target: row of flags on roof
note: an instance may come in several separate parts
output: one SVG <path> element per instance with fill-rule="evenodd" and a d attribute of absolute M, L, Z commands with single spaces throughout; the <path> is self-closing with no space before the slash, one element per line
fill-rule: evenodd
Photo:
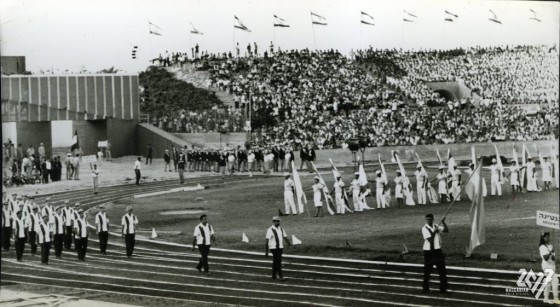
<path fill-rule="evenodd" d="M 313 25 L 325 26 L 328 25 L 327 18 L 316 13 L 310 11 L 311 23 Z M 374 20 L 373 16 L 361 10 L 360 15 L 360 23 L 366 25 L 375 26 Z M 273 26 L 276 27 L 284 28 L 291 27 L 287 20 L 275 14 L 273 16 Z M 238 17 L 234 15 L 234 28 L 247 32 L 251 32 L 250 28 Z M 415 23 L 419 18 L 419 16 L 406 10 L 403 10 L 403 22 Z M 458 14 L 445 10 L 444 11 L 444 22 L 457 22 L 459 18 Z M 149 33 L 160 37 L 163 33 L 161 28 L 155 24 L 149 21 Z M 493 10 L 489 10 L 490 14 L 488 20 L 498 24 L 503 24 L 496 14 Z M 530 9 L 531 15 L 530 19 L 538 22 L 542 21 L 535 10 Z M 200 31 L 190 22 L 191 27 L 190 34 L 203 35 L 203 32 Z"/>

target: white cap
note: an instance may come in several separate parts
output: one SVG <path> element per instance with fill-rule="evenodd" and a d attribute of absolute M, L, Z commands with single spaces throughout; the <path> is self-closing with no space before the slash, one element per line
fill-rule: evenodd
<path fill-rule="evenodd" d="M 359 172 L 355 172 L 354 174 L 355 176 L 359 176 Z"/>
<path fill-rule="evenodd" d="M 376 174 L 381 174 L 382 173 L 379 169 L 378 171 L 377 169 Z"/>
<path fill-rule="evenodd" d="M 497 162 L 496 158 L 494 158 L 493 157 L 492 162 Z"/>
<path fill-rule="evenodd" d="M 288 172 L 284 172 L 284 176 L 290 176 L 290 173 Z"/>

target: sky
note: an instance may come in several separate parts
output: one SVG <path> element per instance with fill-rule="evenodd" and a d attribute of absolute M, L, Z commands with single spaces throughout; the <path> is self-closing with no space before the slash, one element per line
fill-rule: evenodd
<path fill-rule="evenodd" d="M 534 44 L 559 45 L 560 3 L 556 1 L 545 2 L 533 1 L 397 0 L 305 0 L 94 0 L 1 0 L 0 5 L 0 53 L 6 56 L 26 55 L 27 70 L 35 73 L 53 69 L 55 73 L 87 71 L 92 72 L 115 66 L 123 73 L 137 73 L 149 66 L 149 60 L 165 52 L 187 52 L 196 44 L 209 53 L 235 51 L 235 41 L 240 43 L 242 53 L 246 50 L 247 43 L 257 42 L 261 54 L 272 42 L 283 49 L 337 49 L 346 55 L 352 50 L 368 48 L 447 49 L 459 47 Z M 311 25 L 311 11 L 326 18 L 327 26 Z M 240 18 L 252 32 L 234 30 L 234 15 Z M 360 24 L 361 10 L 373 16 L 374 26 Z M 273 14 L 286 20 L 289 28 L 273 28 Z M 149 21 L 158 26 L 162 36 L 149 35 Z M 456 22 L 446 22 L 445 10 L 458 15 Z M 495 12 L 502 25 L 489 21 L 493 14 L 489 10 Z M 191 35 L 191 23 L 204 35 Z M 136 60 L 131 57 L 132 46 L 138 46 Z M 534 16 L 530 9 L 536 11 L 541 22 L 529 19 Z M 412 23 L 404 22 L 402 18 L 413 19 Z M 416 18 L 407 15 L 404 10 L 414 14 Z"/>

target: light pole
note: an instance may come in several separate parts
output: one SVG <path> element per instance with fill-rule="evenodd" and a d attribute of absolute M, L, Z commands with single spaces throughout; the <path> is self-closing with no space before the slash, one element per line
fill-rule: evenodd
<path fill-rule="evenodd" d="M 357 169 L 357 163 L 356 154 L 360 149 L 359 140 L 354 138 L 350 139 L 348 139 L 348 147 L 352 154 L 355 169 Z"/>
<path fill-rule="evenodd" d="M 362 154 L 362 163 L 366 162 L 365 161 L 365 150 L 367 146 L 368 142 L 368 137 L 365 135 L 360 135 L 359 137 L 358 135 L 359 141 L 359 148 Z"/>

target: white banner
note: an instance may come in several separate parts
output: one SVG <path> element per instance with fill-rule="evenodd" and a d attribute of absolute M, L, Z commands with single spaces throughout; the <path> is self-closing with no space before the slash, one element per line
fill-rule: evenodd
<path fill-rule="evenodd" d="M 107 147 L 108 141 L 98 141 L 98 146 L 96 147 Z"/>
<path fill-rule="evenodd" d="M 537 225 L 555 229 L 560 229 L 560 219 L 559 214 L 552 213 L 543 211 L 537 211 L 536 214 L 536 223 Z"/>

